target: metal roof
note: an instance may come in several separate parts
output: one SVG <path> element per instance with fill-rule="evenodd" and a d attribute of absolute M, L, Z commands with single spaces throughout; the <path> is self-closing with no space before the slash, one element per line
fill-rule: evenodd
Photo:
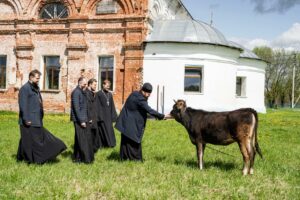
<path fill-rule="evenodd" d="M 148 36 L 146 42 L 172 42 L 195 43 L 203 43 L 227 46 L 240 49 L 241 48 L 236 46 L 228 42 L 222 33 L 215 28 L 203 22 L 190 19 L 178 19 L 174 20 L 160 20 L 154 21 L 153 30 Z"/>
<path fill-rule="evenodd" d="M 239 44 L 232 41 L 229 41 L 229 43 L 233 46 L 239 47 L 239 48 L 243 49 L 243 51 L 240 55 L 240 58 L 247 58 L 261 60 L 257 55 L 250 50 L 246 48 Z"/>

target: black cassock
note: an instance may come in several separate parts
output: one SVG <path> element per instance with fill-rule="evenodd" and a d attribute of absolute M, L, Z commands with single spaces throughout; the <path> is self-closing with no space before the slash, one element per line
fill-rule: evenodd
<path fill-rule="evenodd" d="M 50 160 L 52 160 L 59 154 L 67 148 L 65 144 L 59 139 L 52 135 L 48 130 L 43 127 L 43 115 L 44 117 L 42 98 L 38 86 L 34 86 L 32 83 L 28 82 L 20 88 L 19 97 L 19 120 L 21 137 L 19 143 L 17 155 L 17 160 L 21 161 L 25 161 L 31 163 L 35 163 L 42 164 Z M 26 125 L 26 122 L 31 122 L 30 126 Z"/>
<path fill-rule="evenodd" d="M 21 137 L 18 150 L 17 156 L 17 160 L 21 161 L 23 160 L 30 163 L 35 163 L 42 164 L 50 160 L 55 159 L 58 154 L 59 154 L 67 148 L 65 144 L 59 139 L 52 135 L 48 130 L 43 127 L 34 127 L 20 126 Z"/>
<path fill-rule="evenodd" d="M 86 123 L 86 128 L 80 127 L 82 126 L 78 123 L 74 122 L 75 131 L 74 154 L 73 152 L 74 161 L 77 162 L 92 163 L 94 160 L 94 154 L 93 143 L 92 139 L 93 139 L 90 128 L 90 124 L 88 123 Z"/>
<path fill-rule="evenodd" d="M 89 122 L 88 118 L 88 103 L 87 96 L 86 92 L 82 90 L 78 85 L 73 91 L 71 95 L 71 121 L 73 121 L 75 130 L 74 147 L 74 154 L 73 152 L 74 161 L 77 162 L 91 163 L 94 159 L 94 155 L 93 140 Z M 86 127 L 82 127 L 81 125 L 82 123 L 86 123 Z"/>
<path fill-rule="evenodd" d="M 95 152 L 100 148 L 100 137 L 98 132 L 98 128 L 97 121 L 98 121 L 97 116 L 97 105 L 95 93 L 89 90 L 88 89 L 86 93 L 87 97 L 88 115 L 88 120 L 89 122 L 92 121 L 90 124 L 90 129 L 92 137 L 94 153 Z"/>
<path fill-rule="evenodd" d="M 121 132 L 121 136 L 120 155 L 121 160 L 130 160 L 143 161 L 142 150 L 142 145 L 141 145 L 143 137 L 147 119 L 147 113 L 155 117 L 160 120 L 164 119 L 164 114 L 159 113 L 151 108 L 148 104 L 147 100 L 140 91 L 135 91 L 130 94 L 125 103 L 121 111 L 116 123 L 116 128 Z"/>
<path fill-rule="evenodd" d="M 112 123 L 116 121 L 117 115 L 115 107 L 113 98 L 111 92 L 102 90 L 99 90 L 96 95 L 97 101 L 97 105 L 98 129 L 100 137 L 101 145 L 101 147 L 112 147 L 116 146 L 116 142 L 114 130 L 113 125 Z"/>

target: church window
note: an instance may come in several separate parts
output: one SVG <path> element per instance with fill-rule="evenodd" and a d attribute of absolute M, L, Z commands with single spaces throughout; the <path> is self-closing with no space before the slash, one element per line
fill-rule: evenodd
<path fill-rule="evenodd" d="M 59 88 L 59 79 L 61 64 L 60 66 L 59 56 L 44 56 L 44 72 L 45 76 L 44 81 L 44 89 L 47 90 L 58 90 Z"/>
<path fill-rule="evenodd" d="M 109 80 L 111 83 L 111 88 L 113 91 L 114 85 L 114 57 L 112 56 L 100 56 L 99 59 L 99 68 L 98 83 L 99 88 L 102 88 L 102 82 L 105 80 Z"/>
<path fill-rule="evenodd" d="M 0 56 L 0 89 L 5 89 L 6 87 L 6 75 L 7 61 L 6 56 Z"/>
<path fill-rule="evenodd" d="M 184 84 L 184 91 L 187 92 L 195 92 L 202 93 L 203 77 L 203 67 L 199 66 L 187 66 L 185 67 Z"/>
<path fill-rule="evenodd" d="M 239 97 L 245 97 L 246 95 L 246 77 L 236 77 L 236 96 Z"/>
<path fill-rule="evenodd" d="M 45 5 L 41 10 L 40 14 L 40 18 L 45 19 L 54 19 L 67 18 L 68 16 L 68 11 L 67 7 L 60 3 L 52 3 Z"/>

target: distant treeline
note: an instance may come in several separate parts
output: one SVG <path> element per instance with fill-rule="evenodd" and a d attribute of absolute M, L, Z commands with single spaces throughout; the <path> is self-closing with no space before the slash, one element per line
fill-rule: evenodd
<path fill-rule="evenodd" d="M 267 62 L 265 85 L 265 98 L 266 106 L 271 108 L 284 107 L 292 107 L 292 96 L 293 74 L 293 68 L 295 68 L 294 89 L 295 87 L 294 98 L 294 103 L 297 103 L 296 107 L 299 107 L 300 101 L 299 99 L 300 95 L 300 53 L 293 51 L 288 51 L 283 49 L 275 50 L 268 47 L 257 47 L 252 51 L 255 53 L 263 60 Z"/>

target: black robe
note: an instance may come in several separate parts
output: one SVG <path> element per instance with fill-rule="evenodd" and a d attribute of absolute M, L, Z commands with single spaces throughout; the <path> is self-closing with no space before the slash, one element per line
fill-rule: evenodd
<path fill-rule="evenodd" d="M 87 90 L 86 93 L 87 97 L 88 113 L 88 120 L 90 123 L 90 129 L 92 137 L 94 152 L 96 152 L 100 147 L 100 137 L 98 131 L 98 127 L 97 120 L 98 122 L 97 115 L 97 109 L 96 98 L 95 93 L 89 90 Z M 93 122 L 90 122 L 91 121 Z"/>
<path fill-rule="evenodd" d="M 29 82 L 20 89 L 19 96 L 19 110 L 20 108 L 19 120 L 21 137 L 19 143 L 17 155 L 17 161 L 25 161 L 29 163 L 33 163 L 42 164 L 50 160 L 55 159 L 58 154 L 59 154 L 67 148 L 65 144 L 59 139 L 52 135 L 48 130 L 43 127 L 43 115 L 44 117 L 42 98 L 38 86 L 35 86 Z M 26 125 L 27 122 L 31 122 L 30 126 Z"/>
<path fill-rule="evenodd" d="M 125 134 L 121 134 L 121 138 L 120 153 L 120 159 L 123 161 L 128 160 L 139 161 L 143 161 L 142 150 L 142 145 L 141 143 L 137 143 L 124 135 Z"/>
<path fill-rule="evenodd" d="M 142 154 L 142 145 L 141 145 L 143 137 L 147 119 L 147 113 L 155 117 L 160 120 L 164 119 L 164 115 L 152 109 L 148 104 L 147 100 L 140 91 L 136 91 L 131 93 L 131 95 L 127 99 L 125 103 L 117 120 L 115 127 L 121 132 L 121 136 L 120 155 L 121 160 L 134 160 L 143 161 Z"/>
<path fill-rule="evenodd" d="M 111 93 L 107 91 L 101 90 L 99 91 L 98 91 L 96 95 L 97 97 L 97 105 L 98 129 L 100 137 L 101 143 L 101 147 L 112 147 L 116 146 L 116 142 L 114 130 L 113 126 L 113 122 L 115 122 L 117 117 L 117 115 L 113 98 Z"/>
<path fill-rule="evenodd" d="M 48 161 L 54 160 L 58 154 L 67 149 L 66 145 L 59 139 L 54 136 L 46 129 L 42 127 L 35 127 L 29 126 L 31 127 L 20 125 L 21 138 L 19 144 L 17 156 L 17 161 L 25 161 L 29 163 L 33 163 L 42 164 Z"/>
<path fill-rule="evenodd" d="M 94 151 L 93 146 L 92 135 L 90 129 L 90 124 L 88 123 L 86 124 L 86 128 L 81 127 L 81 125 L 76 122 L 74 122 L 75 131 L 75 135 L 74 150 L 73 157 L 75 162 L 92 163 L 94 160 Z"/>
<path fill-rule="evenodd" d="M 77 162 L 91 163 L 94 159 L 94 155 L 93 140 L 90 128 L 90 125 L 88 117 L 88 103 L 87 96 L 86 92 L 81 89 L 77 86 L 73 91 L 71 95 L 71 119 L 74 123 L 75 132 L 74 145 L 74 154 L 73 152 L 74 161 Z M 84 128 L 80 125 L 85 122 L 86 126 L 85 128 Z"/>

